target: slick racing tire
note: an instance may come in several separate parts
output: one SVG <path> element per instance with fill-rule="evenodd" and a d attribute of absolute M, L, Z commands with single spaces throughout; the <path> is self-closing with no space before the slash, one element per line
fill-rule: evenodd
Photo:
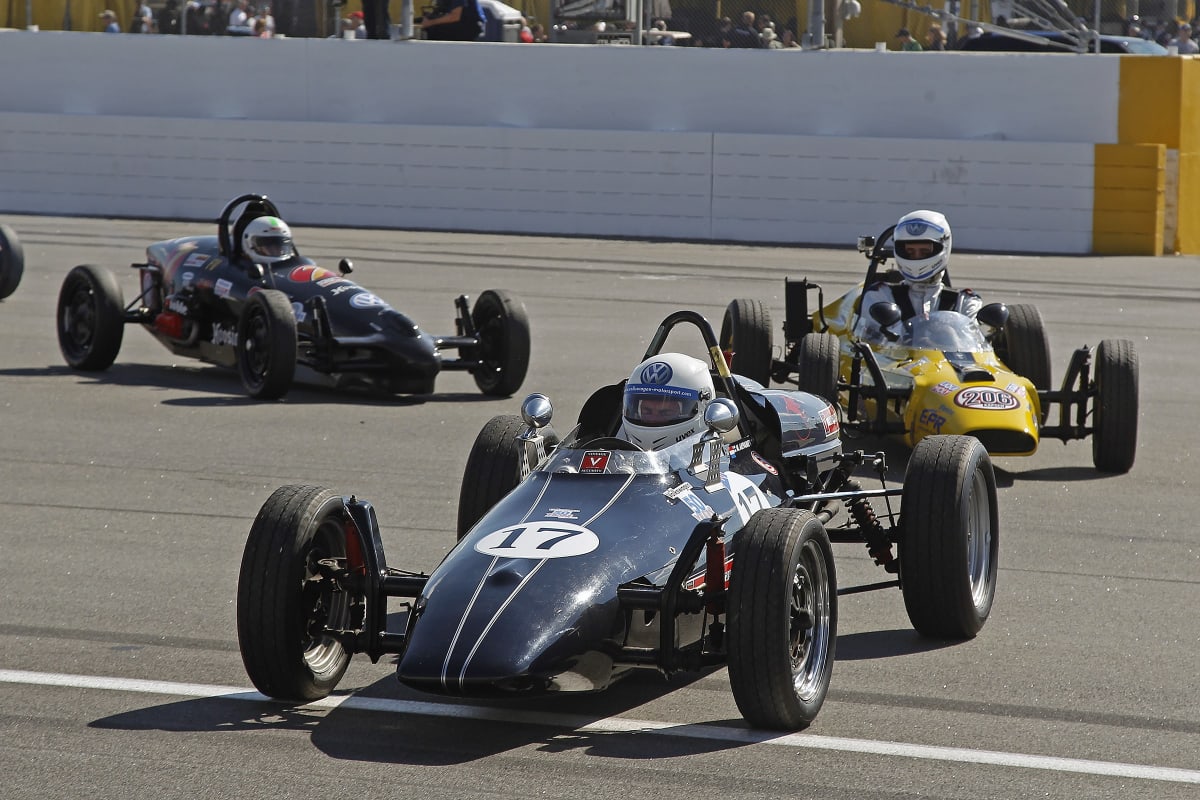
<path fill-rule="evenodd" d="M 516 415 L 498 415 L 489 420 L 479 432 L 468 456 L 460 491 L 457 525 L 457 539 L 461 540 L 480 518 L 501 499 L 516 487 L 521 479 L 520 471 L 522 444 L 516 437 L 527 428 L 521 417 Z"/>
<path fill-rule="evenodd" d="M 472 372 L 478 387 L 485 395 L 507 397 L 516 392 L 524 381 L 528 368 L 530 356 L 530 328 L 527 314 L 523 303 L 501 290 L 488 290 L 481 293 L 471 312 L 471 317 L 479 342 L 479 347 L 464 348 L 464 357 L 481 361 L 483 365 Z"/>
<path fill-rule="evenodd" d="M 834 334 L 814 332 L 804 336 L 796 346 L 795 357 L 798 374 L 798 384 L 800 389 L 823 398 L 836 408 L 838 403 L 839 341 Z"/>
<path fill-rule="evenodd" d="M 8 297 L 17 289 L 23 275 L 24 261 L 23 249 L 14 229 L 0 223 L 0 300 Z"/>
<path fill-rule="evenodd" d="M 338 567 L 347 568 L 347 537 L 342 496 L 322 487 L 293 485 L 280 487 L 264 503 L 252 525 L 241 562 L 237 594 L 237 631 L 242 660 L 252 683 L 263 694 L 276 699 L 305 702 L 324 698 L 337 686 L 352 657 L 338 639 L 324 632 L 330 630 L 354 631 L 362 627 L 365 598 L 343 591 L 336 591 L 332 581 L 318 573 L 319 562 L 332 562 Z"/>
<path fill-rule="evenodd" d="M 938 435 L 921 440 L 910 457 L 902 493 L 899 551 L 901 589 L 910 621 L 921 635 L 932 638 L 957 639 L 974 637 L 985 623 L 993 604 L 998 566 L 999 530 L 996 482 L 992 464 L 984 446 L 975 437 Z"/>
<path fill-rule="evenodd" d="M 123 340 L 124 325 L 123 296 L 115 277 L 109 270 L 91 265 L 80 265 L 70 271 L 62 283 L 57 305 L 57 330 L 60 349 L 67 364 L 74 369 L 84 371 L 103 371 L 113 364 L 118 354 Z"/>
<path fill-rule="evenodd" d="M 1036 389 L 1043 390 L 1049 389 L 1052 379 L 1050 350 L 1043 320 L 1036 306 L 1028 304 L 1008 305 L 1008 317 L 995 348 L 997 355 L 1004 364 L 1015 373 L 1030 380 Z"/>
<path fill-rule="evenodd" d="M 289 391 L 294 379 L 298 349 L 296 319 L 289 300 L 283 292 L 276 290 L 262 290 L 251 295 L 244 306 L 238 323 L 236 362 L 241 381 L 248 395 L 256 399 L 269 400 L 279 399 Z"/>
<path fill-rule="evenodd" d="M 1101 340 L 1095 351 L 1093 424 L 1093 461 L 1095 468 L 1103 472 L 1124 473 L 1130 470 L 1134 462 L 1137 443 L 1139 403 L 1139 363 L 1133 343 L 1128 340 Z"/>
<path fill-rule="evenodd" d="M 837 588 L 832 548 L 824 527 L 811 511 L 777 508 L 758 511 L 737 534 L 727 605 L 728 674 L 735 702 L 746 720 L 755 727 L 797 731 L 813 723 L 823 703 L 831 680 L 837 633 Z"/>
<path fill-rule="evenodd" d="M 755 381 L 765 387 L 769 385 L 772 363 L 772 336 L 769 312 L 761 301 L 752 299 L 735 299 L 729 303 L 724 314 L 719 339 L 719 345 L 729 364 L 730 371 Z"/>

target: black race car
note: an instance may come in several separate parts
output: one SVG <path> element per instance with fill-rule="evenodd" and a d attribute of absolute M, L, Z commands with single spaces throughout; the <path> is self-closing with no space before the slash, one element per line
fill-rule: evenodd
<path fill-rule="evenodd" d="M 6 225 L 0 223 L 0 301 L 8 297 L 17 289 L 23 274 L 24 262 L 23 249 L 15 231 Z"/>
<path fill-rule="evenodd" d="M 239 574 L 237 619 L 240 648 L 250 680 L 266 696 L 293 701 L 317 700 L 335 689 L 353 653 L 396 654 L 399 681 L 421 690 L 448 695 L 503 697 L 601 689 L 637 668 L 670 674 L 727 663 L 733 696 L 747 721 L 764 728 L 799 729 L 812 722 L 824 702 L 834 662 L 839 594 L 899 586 L 913 627 L 932 638 L 970 638 L 980 630 L 992 607 L 997 573 L 999 532 L 995 478 L 987 452 L 974 437 L 944 436 L 923 439 L 909 461 L 902 489 L 884 485 L 884 455 L 842 451 L 836 412 L 826 400 L 806 392 L 771 390 L 729 372 L 709 323 L 696 312 L 677 311 L 662 322 L 644 358 L 656 357 L 673 326 L 687 322 L 699 328 L 711 360 L 717 397 L 703 411 L 707 432 L 651 452 L 619 437 L 623 384 L 602 387 L 583 405 L 577 426 L 560 441 L 552 428 L 550 400 L 536 393 L 525 400 L 521 417 L 499 415 L 485 425 L 470 452 L 460 493 L 457 545 L 430 575 L 388 567 L 372 503 L 318 486 L 284 486 L 267 499 L 250 529 Z M 859 542 L 895 580 L 837 589 L 831 542 Z M 409 598 L 404 631 L 388 631 L 388 598 Z M 867 489 L 852 475 L 864 467 L 879 486 Z"/>
<path fill-rule="evenodd" d="M 527 371 L 530 348 L 529 323 L 523 303 L 501 290 L 485 290 L 470 308 L 466 294 L 456 298 L 456 333 L 439 337 L 423 332 L 412 319 L 348 278 L 353 265 L 343 258 L 336 274 L 299 255 L 268 266 L 254 262 L 242 247 L 243 230 L 257 217 L 279 217 L 275 206 L 265 195 L 247 194 L 230 201 L 219 216 L 217 235 L 181 237 L 148 245 L 146 262 L 131 265 L 140 271 L 141 293 L 126 307 L 118 282 L 109 270 L 86 264 L 73 268 L 64 280 L 58 300 L 57 325 L 61 353 L 72 368 L 85 371 L 105 370 L 117 359 L 126 323 L 139 323 L 174 353 L 237 369 L 247 394 L 258 399 L 277 399 L 286 394 L 295 379 L 298 366 L 335 385 L 364 384 L 387 393 L 422 394 L 433 392 L 436 375 L 443 370 L 469 371 L 485 395 L 508 396 L 521 386 Z"/>

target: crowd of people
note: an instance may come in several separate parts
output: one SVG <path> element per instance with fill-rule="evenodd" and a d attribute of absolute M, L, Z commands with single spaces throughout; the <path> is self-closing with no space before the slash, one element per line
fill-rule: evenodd
<path fill-rule="evenodd" d="M 156 13 L 143 0 L 138 3 L 129 22 L 124 26 L 112 9 L 106 9 L 99 16 L 104 33 L 147 33 L 208 35 L 223 34 L 272 38 L 276 32 L 276 24 L 270 3 L 266 2 L 253 5 L 247 0 L 189 0 L 181 5 L 180 0 L 166 0 Z"/>

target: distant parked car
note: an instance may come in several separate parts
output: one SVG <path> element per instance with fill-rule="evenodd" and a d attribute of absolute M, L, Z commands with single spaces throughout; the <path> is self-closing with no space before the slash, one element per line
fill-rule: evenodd
<path fill-rule="evenodd" d="M 1019 31 L 1044 39 L 1046 44 L 993 32 L 985 33 L 978 37 L 965 39 L 958 46 L 958 50 L 980 52 L 1048 52 L 1052 53 L 1073 52 L 1073 43 L 1065 34 L 1055 31 Z M 1101 35 L 1100 40 L 1101 53 L 1158 55 L 1166 55 L 1166 49 L 1158 43 L 1135 36 Z M 1089 42 L 1088 51 L 1094 53 L 1094 45 Z"/>

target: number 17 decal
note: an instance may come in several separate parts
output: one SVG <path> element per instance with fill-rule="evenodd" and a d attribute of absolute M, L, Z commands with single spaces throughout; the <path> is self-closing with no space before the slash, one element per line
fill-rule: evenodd
<path fill-rule="evenodd" d="M 493 532 L 485 536 L 476 543 L 475 550 L 488 555 L 508 558 L 549 559 L 584 555 L 598 548 L 599 541 L 595 532 L 581 526 L 563 522 L 532 522 L 510 526 Z"/>

